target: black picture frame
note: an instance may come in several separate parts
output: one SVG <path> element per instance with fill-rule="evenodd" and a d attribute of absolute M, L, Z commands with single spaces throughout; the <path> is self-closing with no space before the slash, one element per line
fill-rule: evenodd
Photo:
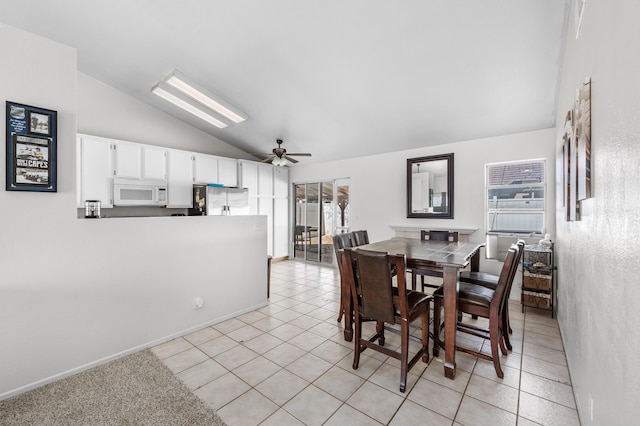
<path fill-rule="evenodd" d="M 50 136 L 51 132 L 51 128 L 50 124 L 51 120 L 51 115 L 47 113 L 36 112 L 34 111 L 29 111 L 28 115 L 29 119 L 29 133 L 33 134 Z"/>
<path fill-rule="evenodd" d="M 454 153 L 445 154 L 428 156 L 407 159 L 407 191 L 406 195 L 407 205 L 407 218 L 438 219 L 454 219 Z M 432 177 L 428 185 L 424 184 L 418 189 L 416 179 L 426 169 Z M 419 194 L 421 201 L 417 200 Z"/>
<path fill-rule="evenodd" d="M 6 191 L 15 191 L 57 192 L 57 111 L 14 102 L 6 101 Z"/>

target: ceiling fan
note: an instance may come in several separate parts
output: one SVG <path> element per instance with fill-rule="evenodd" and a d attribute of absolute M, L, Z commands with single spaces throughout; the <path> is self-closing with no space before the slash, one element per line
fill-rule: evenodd
<path fill-rule="evenodd" d="M 283 141 L 280 139 L 276 139 L 277 147 L 272 149 L 272 154 L 267 154 L 270 156 L 260 162 L 270 162 L 277 166 L 283 166 L 287 164 L 287 162 L 296 163 L 299 161 L 291 157 L 294 156 L 311 156 L 311 153 L 287 153 L 286 149 L 281 147 Z"/>

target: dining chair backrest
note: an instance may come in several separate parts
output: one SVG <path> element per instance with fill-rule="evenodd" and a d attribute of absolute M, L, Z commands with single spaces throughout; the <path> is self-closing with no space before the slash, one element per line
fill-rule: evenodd
<path fill-rule="evenodd" d="M 333 236 L 333 241 L 334 249 L 336 252 L 340 249 L 355 247 L 354 246 L 352 233 L 344 233 L 342 234 L 338 234 Z"/>
<path fill-rule="evenodd" d="M 426 240 L 444 241 L 459 242 L 459 232 L 455 231 L 429 230 L 431 231 L 421 230 L 421 240 L 425 241 Z"/>
<path fill-rule="evenodd" d="M 502 312 L 505 305 L 505 298 L 508 298 L 508 292 L 510 289 L 518 267 L 518 261 L 520 254 L 520 246 L 517 244 L 512 244 L 509 248 L 500 273 L 497 285 L 495 289 L 494 297 L 492 298 L 491 305 L 496 304 L 496 307 L 491 309 L 496 309 L 499 314 Z"/>
<path fill-rule="evenodd" d="M 512 285 L 516 275 L 518 268 L 524 250 L 525 240 L 518 240 L 518 242 L 510 246 L 510 250 L 513 249 L 515 250 L 514 258 L 510 266 L 508 279 L 507 280 L 506 287 L 502 296 L 502 305 L 501 310 L 507 309 L 508 300 L 511 290 Z"/>
<path fill-rule="evenodd" d="M 364 245 L 369 244 L 368 232 L 365 230 L 360 230 L 358 231 L 353 231 L 352 235 L 353 233 L 354 246 L 360 246 Z"/>
<path fill-rule="evenodd" d="M 387 253 L 362 250 L 354 250 L 349 252 L 356 255 L 352 264 L 357 270 L 354 279 L 357 294 L 360 296 L 360 305 L 361 313 L 364 317 L 393 324 L 395 324 L 395 312 L 393 300 L 393 288 L 389 256 Z"/>

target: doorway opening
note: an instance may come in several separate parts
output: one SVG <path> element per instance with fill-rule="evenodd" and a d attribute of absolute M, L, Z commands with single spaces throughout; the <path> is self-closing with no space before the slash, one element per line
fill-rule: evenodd
<path fill-rule="evenodd" d="M 294 184 L 295 199 L 293 217 L 295 218 L 291 235 L 293 236 L 293 258 L 304 261 L 331 264 L 335 263 L 335 257 L 333 249 L 333 236 L 339 233 L 350 232 L 349 191 L 349 178 L 319 182 Z"/>

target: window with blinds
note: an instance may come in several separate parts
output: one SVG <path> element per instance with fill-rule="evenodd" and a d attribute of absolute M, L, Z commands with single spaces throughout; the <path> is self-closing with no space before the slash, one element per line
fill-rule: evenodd
<path fill-rule="evenodd" d="M 529 160 L 518 162 L 486 164 L 487 217 L 487 233 L 504 233 L 543 234 L 545 223 L 545 160 Z"/>

